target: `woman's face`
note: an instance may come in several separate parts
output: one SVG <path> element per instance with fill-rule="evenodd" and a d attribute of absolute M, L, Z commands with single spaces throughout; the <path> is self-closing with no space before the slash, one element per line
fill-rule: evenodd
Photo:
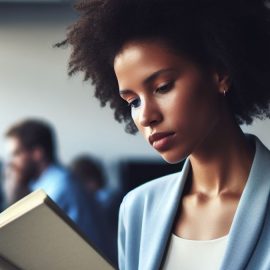
<path fill-rule="evenodd" d="M 154 147 L 167 162 L 172 163 L 176 163 L 182 160 L 194 151 L 204 141 L 218 121 L 221 101 L 224 98 L 222 94 L 221 84 L 216 73 L 204 72 L 193 62 L 183 55 L 176 54 L 166 48 L 162 42 L 150 40 L 147 41 L 137 41 L 127 43 L 117 55 L 114 62 L 114 68 L 119 87 L 120 95 L 131 106 L 131 115 L 138 129 L 149 143 Z"/>

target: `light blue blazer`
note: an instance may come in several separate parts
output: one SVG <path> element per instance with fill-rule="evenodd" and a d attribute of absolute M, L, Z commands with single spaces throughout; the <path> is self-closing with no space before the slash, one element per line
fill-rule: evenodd
<path fill-rule="evenodd" d="M 160 269 L 162 260 L 166 254 L 166 246 L 170 238 L 172 227 L 190 165 L 189 157 L 184 164 L 182 171 L 159 178 L 146 183 L 132 190 L 124 197 L 119 209 L 118 226 L 118 264 L 120 270 L 156 270 Z M 256 146 L 256 151 L 251 170 L 236 210 L 229 233 L 226 250 L 219 270 L 270 270 L 270 204 L 269 200 L 270 190 L 270 152 L 255 135 L 246 134 L 250 139 L 255 140 Z M 181 263 L 179 260 L 179 267 L 177 270 L 181 270 Z"/>

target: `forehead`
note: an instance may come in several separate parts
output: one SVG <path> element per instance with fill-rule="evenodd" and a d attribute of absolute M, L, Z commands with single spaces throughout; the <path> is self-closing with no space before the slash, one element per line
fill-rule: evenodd
<path fill-rule="evenodd" d="M 124 87 L 127 83 L 131 82 L 132 78 L 137 79 L 142 79 L 160 69 L 172 68 L 176 69 L 185 63 L 189 63 L 188 58 L 185 56 L 180 54 L 176 54 L 165 42 L 153 40 L 149 40 L 145 41 L 141 41 L 131 42 L 125 44 L 122 49 L 116 56 L 114 60 L 114 68 L 118 83 Z"/>
<path fill-rule="evenodd" d="M 18 140 L 20 139 L 14 136 L 10 136 L 12 137 L 8 137 L 6 141 L 6 150 L 9 152 L 13 152 L 19 148 L 22 148 L 22 144 L 20 140 Z"/>

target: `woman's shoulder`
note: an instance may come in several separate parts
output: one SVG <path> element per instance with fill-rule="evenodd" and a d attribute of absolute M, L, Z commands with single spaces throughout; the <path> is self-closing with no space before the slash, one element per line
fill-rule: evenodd
<path fill-rule="evenodd" d="M 128 192 L 124 197 L 121 204 L 125 204 L 125 208 L 129 208 L 131 210 L 135 207 L 136 212 L 141 208 L 145 208 L 146 203 L 149 208 L 152 205 L 156 205 L 164 194 L 169 192 L 175 190 L 175 185 L 177 184 L 177 180 L 181 177 L 182 171 L 170 174 L 151 180 L 143 184 Z"/>

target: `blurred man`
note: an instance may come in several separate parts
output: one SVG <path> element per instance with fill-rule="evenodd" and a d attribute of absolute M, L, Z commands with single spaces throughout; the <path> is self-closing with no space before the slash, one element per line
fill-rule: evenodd
<path fill-rule="evenodd" d="M 88 198 L 78 181 L 73 181 L 68 170 L 59 164 L 56 154 L 55 136 L 51 126 L 42 120 L 30 119 L 18 123 L 11 127 L 6 133 L 7 141 L 7 149 L 9 157 L 5 175 L 4 188 L 7 206 L 13 203 L 30 192 L 35 190 L 41 188 L 48 194 L 81 229 L 88 237 L 95 246 L 100 250 L 102 243 L 101 237 L 102 233 L 102 228 L 98 227 L 95 221 L 99 219 L 99 214 L 96 209 L 95 202 Z"/>
<path fill-rule="evenodd" d="M 59 185 L 64 184 L 65 185 L 68 180 L 67 179 L 65 170 L 59 166 L 56 157 L 54 136 L 51 127 L 47 124 L 38 120 L 25 120 L 14 125 L 6 132 L 8 161 L 5 171 L 5 179 L 4 184 L 5 188 L 6 200 L 7 206 L 13 203 L 30 192 L 40 187 L 46 189 L 45 191 L 57 202 L 63 200 L 59 200 Z M 57 174 L 63 177 L 57 177 Z M 56 177 L 57 180 L 51 180 Z"/>

